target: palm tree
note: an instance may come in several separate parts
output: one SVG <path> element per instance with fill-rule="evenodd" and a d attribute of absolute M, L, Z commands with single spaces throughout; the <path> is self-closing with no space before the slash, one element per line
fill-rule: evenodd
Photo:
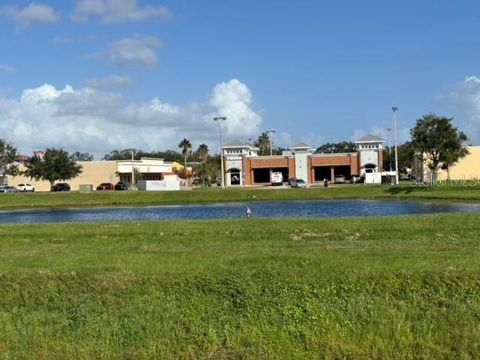
<path fill-rule="evenodd" d="M 262 155 L 266 155 L 270 153 L 270 144 L 271 144 L 269 135 L 267 132 L 263 132 L 258 138 L 254 144 L 260 149 L 260 154 Z"/>
<path fill-rule="evenodd" d="M 190 153 L 192 146 L 189 140 L 185 138 L 179 143 L 178 147 L 182 149 L 182 153 L 184 157 L 184 164 L 185 178 L 187 178 L 187 159 L 190 154 Z"/>
<path fill-rule="evenodd" d="M 202 182 L 204 188 L 205 186 L 205 164 L 208 159 L 209 155 L 209 150 L 207 145 L 205 144 L 200 144 L 196 152 L 197 156 L 201 163 L 202 167 Z"/>
<path fill-rule="evenodd" d="M 196 152 L 197 154 L 197 156 L 201 163 L 205 163 L 208 158 L 209 154 L 209 150 L 207 145 L 205 144 L 200 144 Z"/>

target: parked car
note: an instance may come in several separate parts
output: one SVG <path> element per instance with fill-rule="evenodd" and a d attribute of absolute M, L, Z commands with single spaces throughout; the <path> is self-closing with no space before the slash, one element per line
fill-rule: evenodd
<path fill-rule="evenodd" d="M 343 175 L 337 175 L 335 178 L 335 183 L 338 184 L 342 184 L 346 182 L 345 176 Z"/>
<path fill-rule="evenodd" d="M 114 187 L 114 190 L 128 190 L 128 184 L 125 183 L 120 181 L 121 182 L 116 183 Z"/>
<path fill-rule="evenodd" d="M 1 186 L 0 187 L 0 193 L 9 193 L 18 192 L 18 189 L 14 186 L 3 185 Z"/>
<path fill-rule="evenodd" d="M 307 186 L 306 182 L 302 179 L 293 178 L 295 179 L 290 179 L 290 186 L 293 188 L 306 188 Z"/>
<path fill-rule="evenodd" d="M 202 179 L 200 178 L 195 178 L 194 180 L 193 178 L 192 185 L 196 185 L 197 186 L 202 184 Z"/>
<path fill-rule="evenodd" d="M 34 186 L 33 186 L 30 184 L 19 184 L 17 187 L 18 191 L 25 192 L 34 192 L 35 190 Z"/>
<path fill-rule="evenodd" d="M 68 183 L 57 183 L 53 185 L 52 190 L 53 191 L 70 191 L 71 189 Z"/>
<path fill-rule="evenodd" d="M 97 186 L 96 189 L 98 191 L 114 190 L 114 185 L 111 183 L 104 182 L 106 183 L 102 183 Z"/>

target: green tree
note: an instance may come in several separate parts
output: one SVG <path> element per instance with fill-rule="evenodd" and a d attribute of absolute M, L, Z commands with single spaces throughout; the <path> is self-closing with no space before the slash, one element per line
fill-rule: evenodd
<path fill-rule="evenodd" d="M 108 154 L 104 155 L 103 160 L 131 160 L 132 156 L 132 150 L 134 153 L 134 159 L 140 159 L 143 153 L 141 150 L 138 150 L 129 148 L 129 149 L 118 150 L 114 150 L 112 151 Z"/>
<path fill-rule="evenodd" d="M 414 151 L 411 142 L 406 142 L 397 146 L 398 164 L 400 172 L 404 169 L 408 168 L 412 168 L 414 159 Z M 394 147 L 384 149 L 383 154 L 383 168 L 388 171 L 391 169 L 393 170 L 395 166 L 395 162 Z"/>
<path fill-rule="evenodd" d="M 131 160 L 131 151 L 134 150 L 134 159 L 139 159 L 143 157 L 154 158 L 160 158 L 166 161 L 171 162 L 182 162 L 183 158 L 182 154 L 172 150 L 158 151 L 147 152 L 142 150 L 132 149 L 126 149 L 122 150 L 114 150 L 107 154 L 103 156 L 103 160 Z"/>
<path fill-rule="evenodd" d="M 134 167 L 134 175 L 135 183 L 141 180 L 143 180 L 143 174 L 138 168 Z M 136 184 L 131 184 L 135 187 L 136 187 Z"/>
<path fill-rule="evenodd" d="M 207 180 L 207 184 L 209 185 L 212 183 L 212 179 L 218 180 L 216 175 L 220 174 L 220 155 L 216 155 L 214 156 L 210 156 L 203 166 L 204 175 Z"/>
<path fill-rule="evenodd" d="M 270 149 L 271 143 L 269 134 L 267 132 L 263 132 L 254 143 L 255 146 L 259 148 L 260 151 L 260 155 L 269 155 L 270 153 Z"/>
<path fill-rule="evenodd" d="M 172 162 L 180 162 L 184 159 L 183 158 L 182 154 L 176 151 L 170 150 L 167 150 L 163 151 L 159 151 L 150 153 L 146 153 L 145 157 L 160 158 L 164 159 L 165 161 Z"/>
<path fill-rule="evenodd" d="M 341 153 L 356 152 L 356 146 L 354 142 L 341 141 L 343 142 L 335 143 L 326 143 L 322 145 L 316 149 L 315 153 L 319 154 L 322 153 Z"/>
<path fill-rule="evenodd" d="M 201 144 L 195 153 L 197 158 L 201 163 L 205 163 L 209 156 L 209 149 L 207 145 L 205 144 Z"/>
<path fill-rule="evenodd" d="M 280 147 L 273 146 L 272 153 L 274 155 L 282 155 L 284 151 L 287 151 L 288 149 L 284 147 L 278 146 Z"/>
<path fill-rule="evenodd" d="M 207 161 L 209 157 L 209 150 L 207 145 L 205 144 L 200 144 L 196 152 L 196 155 L 199 160 L 201 164 L 201 174 L 203 187 L 205 187 L 205 182 L 207 175 L 206 176 L 205 166 Z"/>
<path fill-rule="evenodd" d="M 92 161 L 94 160 L 94 156 L 92 154 L 88 153 L 78 152 L 79 151 L 72 153 L 72 158 L 76 160 L 77 161 Z"/>
<path fill-rule="evenodd" d="M 9 143 L 4 139 L 0 139 L 0 176 L 3 180 L 6 175 L 14 175 L 18 174 L 18 167 L 14 163 L 18 155 L 17 149 L 13 144 Z"/>
<path fill-rule="evenodd" d="M 441 168 L 447 169 L 469 153 L 464 143 L 467 139 L 466 134 L 454 127 L 452 123 L 453 119 L 435 115 L 436 114 L 425 114 L 422 118 L 417 120 L 415 127 L 411 129 L 412 143 L 412 147 L 415 152 L 419 154 L 423 154 L 425 164 L 431 172 L 432 176 L 432 181 L 436 181 L 438 170 Z"/>
<path fill-rule="evenodd" d="M 82 171 L 82 166 L 77 163 L 76 160 L 63 149 L 47 148 L 43 156 L 35 156 L 29 159 L 26 164 L 26 169 L 24 172 L 25 175 L 38 181 L 39 180 L 49 181 L 52 189 L 54 182 L 60 180 L 65 181 L 73 178 L 79 175 Z"/>
<path fill-rule="evenodd" d="M 184 165 L 185 179 L 187 176 L 187 159 L 191 152 L 192 145 L 188 139 L 184 138 L 178 145 L 178 147 L 182 149 L 182 154 L 184 158 Z"/>

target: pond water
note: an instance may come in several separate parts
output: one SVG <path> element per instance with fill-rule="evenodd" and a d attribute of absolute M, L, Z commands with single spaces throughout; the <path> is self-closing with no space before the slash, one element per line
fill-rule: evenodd
<path fill-rule="evenodd" d="M 416 214 L 440 213 L 445 212 L 480 212 L 480 203 L 459 203 L 387 200 L 317 200 L 315 201 L 277 201 L 203 204 L 189 205 L 169 205 L 138 207 L 110 207 L 88 208 L 56 209 L 19 210 L 11 211 L 0 211 L 0 223 L 44 223 L 102 221 L 155 220 L 193 219 L 211 219 L 240 218 L 245 217 L 246 207 L 250 207 L 253 217 L 331 217 L 354 216 L 370 216 Z"/>

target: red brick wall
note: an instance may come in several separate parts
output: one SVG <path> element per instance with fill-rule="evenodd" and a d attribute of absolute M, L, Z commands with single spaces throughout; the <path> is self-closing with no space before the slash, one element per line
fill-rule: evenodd
<path fill-rule="evenodd" d="M 340 155 L 330 155 L 324 156 L 318 155 L 314 155 L 310 157 L 311 161 L 311 166 L 313 167 L 317 166 L 340 165 L 351 165 L 352 157 L 353 156 L 349 155 L 342 154 Z"/>
<path fill-rule="evenodd" d="M 351 156 L 351 173 L 352 177 L 354 175 L 358 176 L 360 172 L 359 169 L 360 158 L 359 154 L 355 154 Z"/>
<path fill-rule="evenodd" d="M 253 185 L 253 169 L 278 168 L 288 168 L 289 177 L 295 177 L 295 158 L 292 156 L 263 157 L 243 157 L 243 168 L 245 175 L 245 185 Z M 335 166 L 350 166 L 352 175 L 359 175 L 360 154 L 340 154 L 338 155 L 312 155 L 307 158 L 308 174 L 307 182 L 311 183 L 314 178 L 314 167 L 319 166 L 331 166 L 332 168 Z"/>
<path fill-rule="evenodd" d="M 288 157 L 284 156 L 286 157 L 274 157 L 276 158 L 270 157 L 265 157 L 249 158 L 251 166 L 251 168 L 259 169 L 260 168 L 278 168 L 283 167 L 285 168 L 289 166 L 289 161 Z"/>

